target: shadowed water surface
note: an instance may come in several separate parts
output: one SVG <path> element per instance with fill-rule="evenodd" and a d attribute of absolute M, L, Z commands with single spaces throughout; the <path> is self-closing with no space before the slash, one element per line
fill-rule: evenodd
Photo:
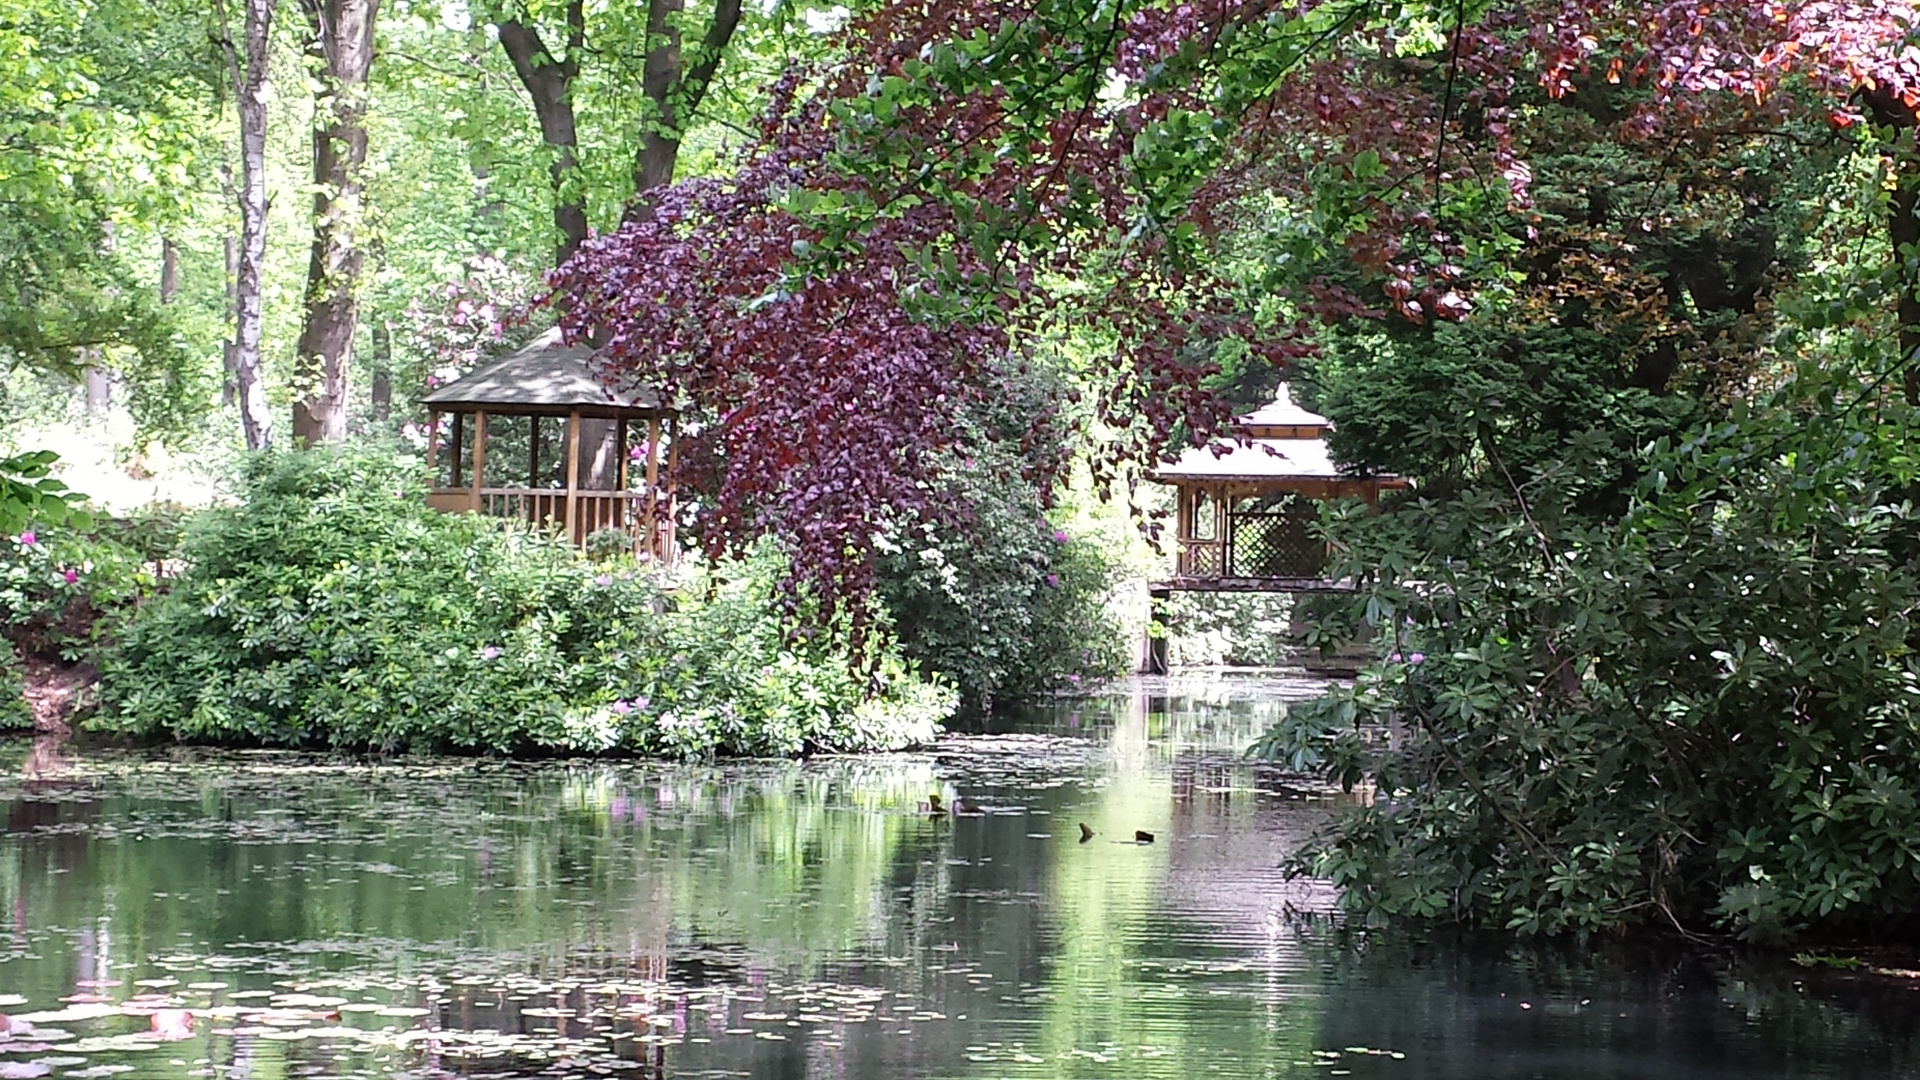
<path fill-rule="evenodd" d="M 946 740 L 932 752 L 887 757 L 711 766 L 564 764 L 525 766 L 438 760 L 367 764 L 276 754 L 112 753 L 0 748 L 6 832 L 0 839 L 0 1005 L 14 1033 L 0 1039 L 0 1077 L 633 1076 L 804 1078 L 1198 1078 L 1202 1077 L 1523 1078 L 1918 1077 L 1920 992 L 1887 981 L 1719 956 L 1612 948 L 1554 951 L 1340 933 L 1328 890 L 1279 877 L 1278 858 L 1337 801 L 1241 762 L 1237 753 L 1309 682 L 1270 678 L 1130 684 L 1123 692 Z M 918 809 L 931 792 L 978 803 L 981 814 L 933 817 Z"/>

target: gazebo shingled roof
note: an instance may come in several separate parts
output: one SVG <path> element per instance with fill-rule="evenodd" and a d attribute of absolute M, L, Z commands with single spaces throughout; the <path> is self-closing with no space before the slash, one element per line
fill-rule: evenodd
<path fill-rule="evenodd" d="M 587 416 L 609 411 L 665 415 L 657 395 L 644 388 L 611 389 L 599 374 L 590 346 L 564 344 L 559 328 L 552 328 L 520 348 L 426 394 L 420 401 L 430 409 L 449 412 L 490 411 L 563 414 L 577 409 Z"/>

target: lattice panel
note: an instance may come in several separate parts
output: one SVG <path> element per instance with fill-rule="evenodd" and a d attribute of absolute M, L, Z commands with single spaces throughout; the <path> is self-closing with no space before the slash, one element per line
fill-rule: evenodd
<path fill-rule="evenodd" d="M 1216 542 L 1188 542 L 1184 544 L 1178 572 L 1183 576 L 1204 577 L 1218 577 L 1222 575 L 1222 557 L 1221 546 Z"/>
<path fill-rule="evenodd" d="M 1324 543 L 1313 535 L 1312 527 L 1318 515 L 1311 512 L 1271 512 L 1229 515 L 1231 562 L 1229 576 L 1255 578 L 1316 578 L 1325 566 L 1327 555 Z"/>

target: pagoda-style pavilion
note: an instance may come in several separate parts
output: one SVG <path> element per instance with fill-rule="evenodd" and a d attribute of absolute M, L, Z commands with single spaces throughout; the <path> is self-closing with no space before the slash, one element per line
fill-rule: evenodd
<path fill-rule="evenodd" d="M 555 328 L 527 345 L 427 394 L 422 400 L 430 412 L 428 462 L 431 481 L 429 504 L 442 511 L 482 513 L 561 531 L 578 545 L 610 530 L 624 535 L 635 553 L 670 562 L 675 556 L 674 495 L 670 478 L 675 415 L 648 390 L 612 387 L 587 346 L 565 344 Z"/>
<path fill-rule="evenodd" d="M 1236 433 L 1247 441 L 1219 451 L 1210 447 L 1189 448 L 1176 463 L 1159 468 L 1151 478 L 1177 488 L 1176 577 L 1155 587 L 1217 591 L 1311 591 L 1331 585 L 1320 580 L 1328 553 L 1311 529 L 1318 518 L 1317 502 L 1353 496 L 1376 504 L 1382 492 L 1408 487 L 1406 480 L 1389 476 L 1358 477 L 1342 473 L 1329 458 L 1323 437 L 1333 428 L 1329 420 L 1294 404 L 1284 383 L 1273 402 L 1236 421 Z"/>
<path fill-rule="evenodd" d="M 1355 476 L 1343 473 L 1330 460 L 1323 438 L 1333 429 L 1329 420 L 1294 404 L 1284 383 L 1271 403 L 1236 421 L 1235 432 L 1244 441 L 1220 448 L 1190 448 L 1175 463 L 1159 468 L 1151 478 L 1177 488 L 1175 577 L 1148 584 L 1152 623 L 1167 627 L 1166 605 L 1173 591 L 1306 593 L 1348 591 L 1352 587 L 1325 578 L 1326 546 L 1314 534 L 1319 502 L 1355 496 L 1375 505 L 1384 491 L 1408 488 L 1406 480 L 1391 476 Z M 1162 674 L 1168 671 L 1168 637 L 1150 630 L 1143 653 L 1141 671 Z"/>

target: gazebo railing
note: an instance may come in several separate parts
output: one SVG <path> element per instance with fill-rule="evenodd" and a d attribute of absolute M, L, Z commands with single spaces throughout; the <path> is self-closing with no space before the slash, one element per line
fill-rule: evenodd
<path fill-rule="evenodd" d="M 563 527 L 569 522 L 568 506 L 568 494 L 565 490 L 510 487 L 480 488 L 478 511 L 486 515 L 522 521 L 535 525 Z"/>
<path fill-rule="evenodd" d="M 1218 539 L 1182 539 L 1178 553 L 1177 574 L 1183 577 L 1217 577 L 1223 575 L 1223 544 Z"/>
<path fill-rule="evenodd" d="M 596 532 L 612 529 L 629 535 L 634 553 L 670 560 L 674 549 L 672 507 L 668 497 L 630 490 L 596 490 L 568 492 L 561 488 L 500 487 L 433 489 L 428 501 L 438 509 L 453 511 L 472 510 L 488 516 L 515 521 L 565 534 L 578 544 Z"/>

